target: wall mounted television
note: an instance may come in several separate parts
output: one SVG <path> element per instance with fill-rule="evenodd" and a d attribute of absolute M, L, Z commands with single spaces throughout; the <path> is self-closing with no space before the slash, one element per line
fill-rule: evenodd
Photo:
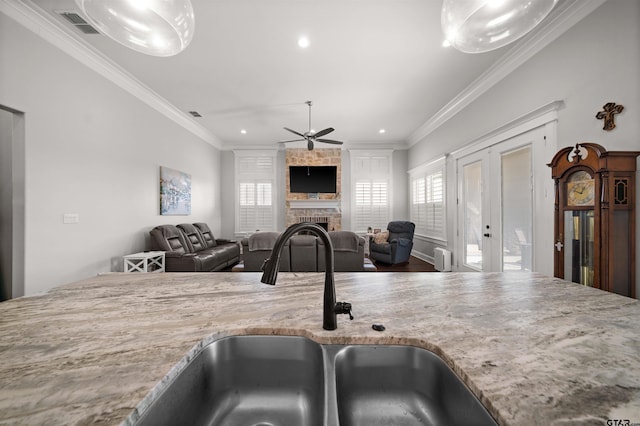
<path fill-rule="evenodd" d="M 289 166 L 289 180 L 291 193 L 337 193 L 337 166 Z"/>

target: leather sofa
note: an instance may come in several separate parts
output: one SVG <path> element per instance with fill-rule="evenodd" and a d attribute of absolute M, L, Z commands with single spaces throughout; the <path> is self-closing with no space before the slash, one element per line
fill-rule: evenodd
<path fill-rule="evenodd" d="M 323 241 L 314 235 L 303 235 L 299 234 L 293 236 L 285 244 L 280 257 L 279 272 L 325 272 L 325 254 Z M 376 271 L 377 269 L 364 254 L 365 239 L 350 231 L 330 231 L 329 235 L 334 251 L 334 272 L 364 271 Z M 276 232 L 257 232 L 248 237 L 241 240 L 243 256 L 243 262 L 234 267 L 232 271 L 260 272 L 265 260 L 271 256 L 271 252 L 280 233 Z"/>
<path fill-rule="evenodd" d="M 195 224 L 165 225 L 160 225 L 153 228 L 150 232 L 151 250 L 165 251 L 165 272 L 209 272 L 218 271 L 232 266 L 238 263 L 240 259 L 240 246 L 234 241 L 215 238 L 212 232 L 206 223 L 193 223 Z"/>

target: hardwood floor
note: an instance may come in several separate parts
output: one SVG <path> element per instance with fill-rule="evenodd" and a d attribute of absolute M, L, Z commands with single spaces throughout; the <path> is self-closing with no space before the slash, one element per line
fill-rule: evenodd
<path fill-rule="evenodd" d="M 426 262 L 419 259 L 415 257 L 411 256 L 409 262 L 405 264 L 393 265 L 389 265 L 382 263 L 374 263 L 378 270 L 378 272 L 437 272 L 432 264 Z"/>
<path fill-rule="evenodd" d="M 405 264 L 393 265 L 389 265 L 382 263 L 374 263 L 377 268 L 377 272 L 437 272 L 433 265 L 427 262 L 421 260 L 415 257 L 411 256 L 409 262 Z M 229 267 L 225 269 L 224 268 L 223 272 L 231 272 L 232 268 L 233 267 Z M 242 261 L 242 254 L 241 259 Z"/>

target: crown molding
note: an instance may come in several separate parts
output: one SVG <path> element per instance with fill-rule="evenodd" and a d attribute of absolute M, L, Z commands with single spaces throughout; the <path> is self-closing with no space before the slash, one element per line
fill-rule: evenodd
<path fill-rule="evenodd" d="M 533 31 L 518 42 L 509 50 L 494 64 L 408 137 L 407 142 L 409 147 L 414 145 L 437 129 L 458 113 L 548 45 L 577 23 L 603 4 L 607 0 L 568 0 L 560 3 L 556 6 L 559 10 L 542 23 Z"/>
<path fill-rule="evenodd" d="M 548 123 L 558 120 L 558 111 L 565 107 L 564 101 L 558 100 L 542 106 L 511 121 L 481 136 L 462 144 L 460 148 L 449 153 L 446 157 L 458 158 L 488 147 L 500 142 L 517 136 L 533 129 L 543 126 Z"/>
<path fill-rule="evenodd" d="M 219 149 L 222 147 L 222 142 L 212 133 L 147 86 L 98 51 L 76 34 L 63 28 L 54 21 L 36 5 L 29 0 L 0 0 L 0 11 L 45 40 L 123 89 L 135 97 L 162 114 L 199 138 Z"/>

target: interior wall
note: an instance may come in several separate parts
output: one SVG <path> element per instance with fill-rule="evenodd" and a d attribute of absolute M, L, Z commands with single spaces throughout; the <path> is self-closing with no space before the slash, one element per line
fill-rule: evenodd
<path fill-rule="evenodd" d="M 392 156 L 392 174 L 393 184 L 392 215 L 391 220 L 409 220 L 409 180 L 407 172 L 408 170 L 408 150 L 394 150 Z"/>
<path fill-rule="evenodd" d="M 206 221 L 215 233 L 220 234 L 221 223 L 220 172 L 220 151 L 61 51 L 5 15 L 0 14 L 0 104 L 25 112 L 25 203 L 25 294 L 30 295 L 59 285 L 105 272 L 122 270 L 122 255 L 148 249 L 148 231 L 157 224 Z M 161 165 L 192 174 L 192 214 L 188 216 L 159 216 L 159 169 Z M 79 223 L 63 224 L 64 213 L 78 214 Z"/>
<path fill-rule="evenodd" d="M 564 101 L 565 107 L 559 111 L 557 149 L 580 142 L 591 141 L 602 145 L 608 150 L 640 150 L 640 122 L 637 118 L 640 107 L 640 25 L 640 3 L 621 0 L 610 0 L 564 34 L 435 131 L 410 148 L 408 168 L 412 168 L 460 148 L 471 141 L 542 106 L 557 100 Z M 616 117 L 617 128 L 610 132 L 602 130 L 603 122 L 594 117 L 607 101 L 625 105 L 625 111 Z M 543 176 L 537 175 L 534 179 L 551 179 L 550 171 Z M 446 182 L 453 185 L 456 177 L 449 174 Z M 637 250 L 636 264 L 640 272 L 640 250 Z M 636 273 L 636 283 L 640 295 L 640 274 Z M 453 221 L 453 209 L 449 208 L 448 219 Z M 637 247 L 640 247 L 640 237 L 636 236 Z M 636 194 L 636 200 L 640 200 L 640 189 Z M 640 223 L 640 212 L 635 222 Z"/>
<path fill-rule="evenodd" d="M 236 182 L 235 173 L 235 160 L 233 151 L 226 150 L 220 152 L 221 160 L 221 182 L 225 183 L 220 187 L 221 199 L 224 200 L 221 205 L 221 225 L 220 238 L 236 239 L 235 230 L 236 202 L 236 193 L 235 186 Z"/>

